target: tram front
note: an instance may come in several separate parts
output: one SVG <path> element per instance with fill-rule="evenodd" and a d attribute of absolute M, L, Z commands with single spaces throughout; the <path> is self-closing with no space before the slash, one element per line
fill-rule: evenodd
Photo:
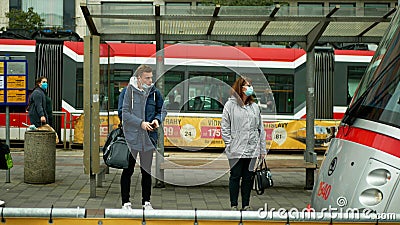
<path fill-rule="evenodd" d="M 337 135 L 332 141 L 325 155 L 312 195 L 312 207 L 317 211 L 325 211 L 334 209 L 338 212 L 348 210 L 361 213 L 366 210 L 370 212 L 400 212 L 400 206 L 400 183 L 400 82 L 400 12 L 397 11 L 390 24 L 369 66 L 360 83 L 350 106 L 341 122 Z"/>

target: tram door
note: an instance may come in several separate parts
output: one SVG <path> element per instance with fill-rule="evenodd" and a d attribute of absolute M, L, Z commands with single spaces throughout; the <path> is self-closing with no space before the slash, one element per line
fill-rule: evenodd
<path fill-rule="evenodd" d="M 316 91 L 315 95 L 316 103 L 316 119 L 333 119 L 333 86 L 334 64 L 334 53 L 333 49 L 321 48 L 315 48 L 315 87 Z"/>
<path fill-rule="evenodd" d="M 46 77 L 48 80 L 48 94 L 52 101 L 53 116 L 52 121 L 52 126 L 56 131 L 59 137 L 61 137 L 61 115 L 55 115 L 54 111 L 62 112 L 62 97 L 63 63 L 63 42 L 54 42 L 50 43 L 40 42 L 38 39 L 36 46 L 36 73 L 35 80 L 42 76 Z"/>

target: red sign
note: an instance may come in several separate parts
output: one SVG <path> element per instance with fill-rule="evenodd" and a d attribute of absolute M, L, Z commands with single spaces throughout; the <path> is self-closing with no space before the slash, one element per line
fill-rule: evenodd
<path fill-rule="evenodd" d="M 327 200 L 330 194 L 332 186 L 325 182 L 320 181 L 318 192 L 317 196 L 321 196 L 324 200 Z"/>

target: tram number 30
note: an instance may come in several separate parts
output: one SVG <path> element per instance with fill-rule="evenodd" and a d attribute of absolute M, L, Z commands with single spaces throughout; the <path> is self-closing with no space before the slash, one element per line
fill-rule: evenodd
<path fill-rule="evenodd" d="M 325 182 L 320 181 L 318 192 L 317 196 L 321 196 L 324 200 L 327 200 L 330 194 L 332 186 Z"/>

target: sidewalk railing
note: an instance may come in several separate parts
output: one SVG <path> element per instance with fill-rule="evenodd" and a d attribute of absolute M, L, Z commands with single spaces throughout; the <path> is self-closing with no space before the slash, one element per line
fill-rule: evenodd
<path fill-rule="evenodd" d="M 171 224 L 171 220 L 176 224 L 211 224 L 221 222 L 225 224 L 258 224 L 262 223 L 275 224 L 319 224 L 323 223 L 336 224 L 400 224 L 400 213 L 377 213 L 372 211 L 368 214 L 363 213 L 329 212 L 303 212 L 281 209 L 274 211 L 265 211 L 262 208 L 255 211 L 234 211 L 212 210 L 156 210 L 134 209 L 130 210 L 122 209 L 105 209 L 104 214 L 104 218 L 87 218 L 87 210 L 83 208 L 13 208 L 4 207 L 0 209 L 2 223 L 18 224 L 13 222 L 24 220 L 37 224 L 50 224 L 64 221 L 64 224 L 81 224 L 94 220 L 92 224 L 117 224 L 126 223 L 129 218 L 130 223 L 145 224 L 147 220 L 149 224 Z"/>

